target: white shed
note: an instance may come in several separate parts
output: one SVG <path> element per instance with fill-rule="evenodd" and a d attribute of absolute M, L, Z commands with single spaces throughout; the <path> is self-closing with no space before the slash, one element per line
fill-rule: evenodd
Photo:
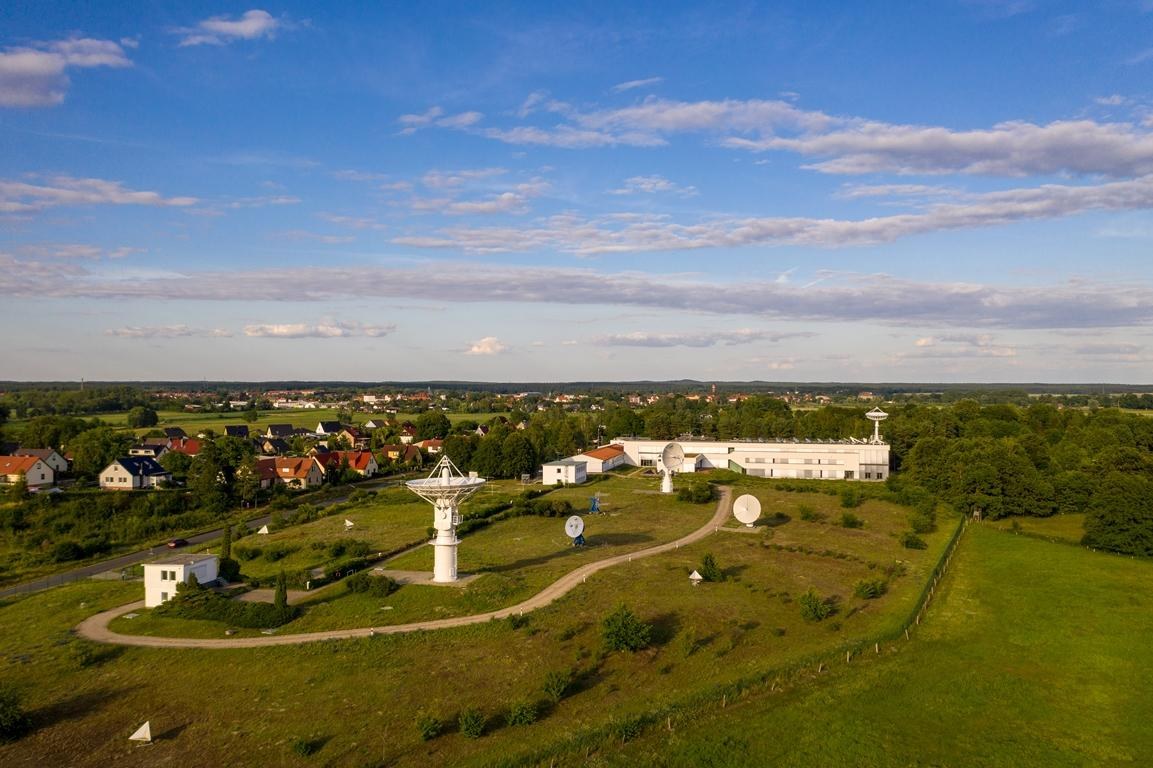
<path fill-rule="evenodd" d="M 569 458 L 547 463 L 542 466 L 542 483 L 547 486 L 561 484 L 568 485 L 585 483 L 587 479 L 587 467 L 586 462 Z"/>
<path fill-rule="evenodd" d="M 189 575 L 195 574 L 199 583 L 204 584 L 215 580 L 218 576 L 219 556 L 212 554 L 176 554 L 156 562 L 144 564 L 145 600 L 145 607 L 155 607 L 172 598 L 176 593 L 177 584 L 187 583 Z"/>

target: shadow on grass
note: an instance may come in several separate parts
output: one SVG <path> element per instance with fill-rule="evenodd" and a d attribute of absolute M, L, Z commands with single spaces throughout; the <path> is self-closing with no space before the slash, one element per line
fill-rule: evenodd
<path fill-rule="evenodd" d="M 774 528 L 791 522 L 792 518 L 787 514 L 778 512 L 772 516 L 759 519 L 754 524 L 755 527 L 763 527 Z"/>
<path fill-rule="evenodd" d="M 169 728 L 153 736 L 153 741 L 170 740 L 175 740 L 183 731 L 187 729 L 190 723 L 182 723 Z"/>
<path fill-rule="evenodd" d="M 30 731 L 46 728 L 62 722 L 80 718 L 104 708 L 122 693 L 124 689 L 101 688 L 92 691 L 80 693 L 29 712 L 30 724 Z"/>
<path fill-rule="evenodd" d="M 676 635 L 680 628 L 681 624 L 679 616 L 674 613 L 665 613 L 657 616 L 651 621 L 652 631 L 650 637 L 652 644 L 656 646 L 663 646 L 670 642 Z"/>

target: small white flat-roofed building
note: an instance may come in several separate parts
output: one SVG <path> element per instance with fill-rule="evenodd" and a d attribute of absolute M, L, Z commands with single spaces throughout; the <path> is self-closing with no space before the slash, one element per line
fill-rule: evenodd
<path fill-rule="evenodd" d="M 170 600 L 176 593 L 178 584 L 186 583 L 191 574 L 195 574 L 200 585 L 217 580 L 219 560 L 216 554 L 176 554 L 156 562 L 144 564 L 145 600 L 145 607 L 152 608 Z"/>
<path fill-rule="evenodd" d="M 682 439 L 676 441 L 684 448 L 685 460 L 678 471 L 683 473 L 712 469 L 729 469 L 755 477 L 801 479 L 837 479 L 875 481 L 885 480 L 889 474 L 889 445 L 862 440 L 734 441 L 717 441 Z M 611 441 L 623 448 L 629 465 L 659 468 L 660 455 L 670 440 L 631 439 L 619 438 Z"/>
<path fill-rule="evenodd" d="M 572 458 L 567 458 L 543 464 L 542 470 L 542 485 L 572 485 L 585 483 L 587 479 L 587 465 L 585 461 Z"/>

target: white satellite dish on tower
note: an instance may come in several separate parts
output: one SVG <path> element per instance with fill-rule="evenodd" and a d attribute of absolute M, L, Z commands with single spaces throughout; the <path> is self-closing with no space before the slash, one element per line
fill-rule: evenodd
<path fill-rule="evenodd" d="M 446 454 L 442 456 L 427 478 L 407 481 L 405 487 L 434 505 L 434 527 L 437 532 L 434 542 L 434 570 L 433 581 L 440 583 L 457 581 L 457 546 L 459 542 L 455 528 L 462 521 L 457 506 L 483 487 L 487 480 L 481 478 L 463 476 Z"/>
<path fill-rule="evenodd" d="M 874 444 L 884 444 L 879 431 L 880 422 L 888 418 L 888 414 L 876 407 L 865 413 L 866 418 L 874 422 L 874 433 L 871 442 Z"/>
<path fill-rule="evenodd" d="M 736 519 L 748 527 L 752 527 L 761 514 L 761 506 L 759 501 L 756 497 L 749 494 L 744 494 L 736 499 L 733 505 L 733 513 Z"/>
<path fill-rule="evenodd" d="M 685 456 L 682 446 L 674 441 L 666 445 L 662 451 L 660 461 L 663 474 L 661 489 L 662 493 L 673 493 L 672 478 L 673 472 L 678 471 L 683 464 Z"/>

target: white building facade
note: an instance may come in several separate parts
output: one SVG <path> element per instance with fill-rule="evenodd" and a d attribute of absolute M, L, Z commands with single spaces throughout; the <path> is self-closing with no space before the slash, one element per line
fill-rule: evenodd
<path fill-rule="evenodd" d="M 217 555 L 209 554 L 178 554 L 156 562 L 144 564 L 145 600 L 145 607 L 152 608 L 170 600 L 176 593 L 178 584 L 186 583 L 190 575 L 195 574 L 199 583 L 204 584 L 215 580 L 218 575 L 219 560 Z"/>
<path fill-rule="evenodd" d="M 569 458 L 543 464 L 542 473 L 542 482 L 544 486 L 557 485 L 572 485 L 585 483 L 587 479 L 586 462 Z"/>
<path fill-rule="evenodd" d="M 715 441 L 684 439 L 676 441 L 684 448 L 685 460 L 679 471 L 690 472 L 712 469 L 730 469 L 755 477 L 801 479 L 838 479 L 868 481 L 884 481 L 889 475 L 890 445 L 862 440 L 831 440 L 766 442 L 754 441 Z M 611 444 L 622 446 L 629 465 L 644 467 L 658 467 L 662 451 L 672 440 L 631 439 L 617 438 Z"/>

